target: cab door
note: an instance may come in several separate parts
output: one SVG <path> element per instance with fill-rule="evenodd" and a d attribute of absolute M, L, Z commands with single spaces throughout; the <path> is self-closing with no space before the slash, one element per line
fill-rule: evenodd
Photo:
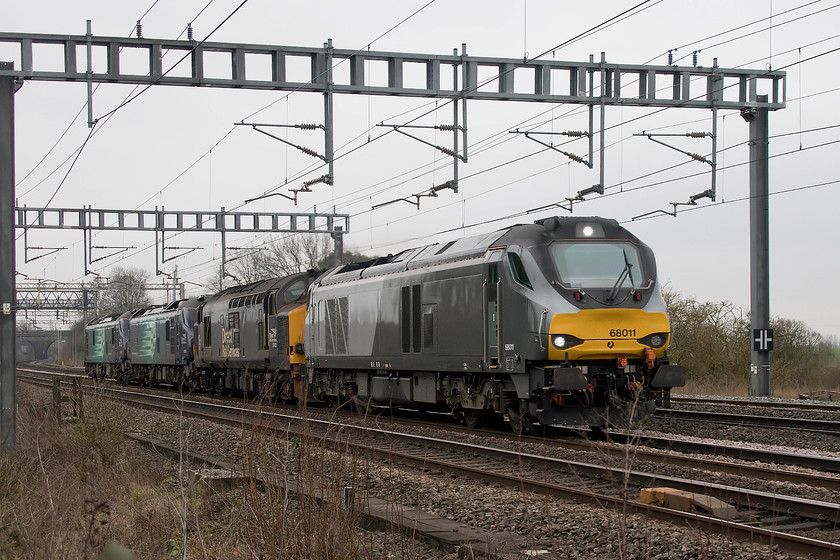
<path fill-rule="evenodd" d="M 498 368 L 501 360 L 500 344 L 502 325 L 501 308 L 501 279 L 499 270 L 502 254 L 501 250 L 490 251 L 485 259 L 487 263 L 484 270 L 483 286 L 484 326 L 484 334 L 485 344 L 484 361 L 485 367 L 492 369 Z"/>

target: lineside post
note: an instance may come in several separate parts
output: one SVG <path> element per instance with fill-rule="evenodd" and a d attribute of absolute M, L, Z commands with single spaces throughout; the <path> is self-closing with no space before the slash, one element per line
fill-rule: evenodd
<path fill-rule="evenodd" d="M 0 454 L 10 454 L 14 452 L 16 443 L 16 381 L 15 366 L 16 354 L 14 310 L 16 306 L 15 277 L 15 229 L 14 210 L 15 206 L 14 167 L 14 104 L 15 78 L 3 75 L 0 79 Z M 14 70 L 13 62 L 0 62 L 0 70 Z"/>
<path fill-rule="evenodd" d="M 751 325 L 753 334 L 759 331 L 769 332 L 769 165 L 768 112 L 766 108 L 750 108 L 742 111 L 742 117 L 749 123 L 750 189 L 750 266 L 751 288 Z M 751 355 L 750 394 L 758 396 L 771 396 L 770 377 L 770 346 L 765 342 L 752 345 Z M 755 97 L 759 103 L 766 103 L 768 99 L 767 95 Z"/>

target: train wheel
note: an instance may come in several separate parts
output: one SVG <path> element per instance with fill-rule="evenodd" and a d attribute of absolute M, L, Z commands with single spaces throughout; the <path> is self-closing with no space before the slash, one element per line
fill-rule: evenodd
<path fill-rule="evenodd" d="M 484 411 L 479 409 L 463 409 L 463 422 L 466 427 L 473 429 L 478 428 L 482 426 L 484 422 Z"/>
<path fill-rule="evenodd" d="M 354 411 L 359 414 L 365 416 L 370 412 L 369 402 L 367 402 L 362 399 L 357 395 L 352 398 L 353 408 Z"/>
<path fill-rule="evenodd" d="M 508 420 L 511 430 L 515 433 L 523 435 L 528 435 L 534 433 L 535 427 L 529 415 L 520 413 L 519 411 L 512 408 L 509 408 L 507 412 Z"/>

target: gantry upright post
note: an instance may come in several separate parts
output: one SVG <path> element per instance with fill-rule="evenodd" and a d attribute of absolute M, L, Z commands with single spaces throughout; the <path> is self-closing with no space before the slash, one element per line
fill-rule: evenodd
<path fill-rule="evenodd" d="M 9 454 L 14 451 L 16 440 L 16 385 L 15 362 L 16 356 L 14 307 L 16 302 L 15 283 L 15 228 L 14 211 L 15 207 L 14 178 L 14 104 L 15 78 L 3 75 L 0 79 L 0 453 Z M 0 70 L 14 70 L 12 62 L 0 62 Z"/>
<path fill-rule="evenodd" d="M 749 122 L 750 190 L 750 263 L 751 285 L 751 322 L 752 332 L 769 330 L 769 141 L 768 112 L 766 108 L 760 107 L 742 111 L 742 116 Z M 751 353 L 751 394 L 762 396 L 770 395 L 770 352 L 765 340 L 760 347 L 753 343 Z M 756 100 L 760 103 L 767 103 L 768 96 L 757 96 Z"/>

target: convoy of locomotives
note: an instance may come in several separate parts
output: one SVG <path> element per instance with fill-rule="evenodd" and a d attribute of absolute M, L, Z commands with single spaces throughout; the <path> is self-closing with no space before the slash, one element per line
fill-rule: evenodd
<path fill-rule="evenodd" d="M 538 424 L 579 423 L 600 425 L 652 410 L 656 396 L 684 383 L 684 369 L 667 361 L 670 323 L 658 285 L 653 251 L 613 220 L 598 218 L 554 217 L 473 237 L 415 248 L 367 262 L 346 264 L 318 273 L 312 271 L 230 288 L 216 294 L 94 319 L 87 327 L 86 366 L 91 376 L 114 378 L 122 382 L 167 383 L 210 390 L 269 391 L 281 398 L 338 405 L 349 402 L 361 407 L 384 405 L 451 412 L 472 427 L 494 416 L 507 418 L 514 428 L 524 430 Z"/>

